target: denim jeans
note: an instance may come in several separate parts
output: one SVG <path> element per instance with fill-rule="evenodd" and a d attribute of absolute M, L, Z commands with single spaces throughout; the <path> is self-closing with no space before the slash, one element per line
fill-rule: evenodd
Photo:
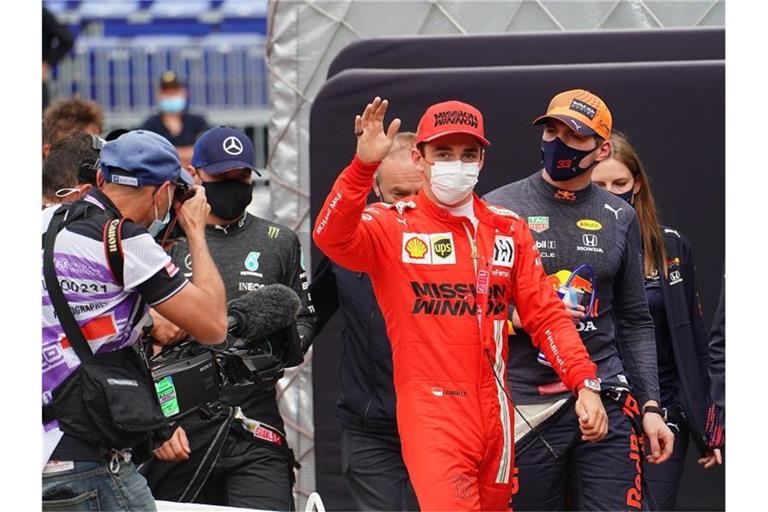
<path fill-rule="evenodd" d="M 42 511 L 156 511 L 155 501 L 143 476 L 138 473 L 135 465 L 131 462 L 120 462 L 118 471 L 114 473 L 109 469 L 110 461 L 74 461 L 74 469 L 43 475 L 42 482 Z"/>

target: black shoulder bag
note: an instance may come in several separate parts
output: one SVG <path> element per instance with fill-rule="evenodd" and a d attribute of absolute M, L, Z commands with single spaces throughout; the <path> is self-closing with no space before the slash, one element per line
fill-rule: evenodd
<path fill-rule="evenodd" d="M 54 214 L 44 239 L 43 271 L 46 287 L 57 316 L 70 344 L 80 360 L 79 368 L 52 392 L 52 403 L 43 406 L 43 422 L 58 420 L 61 430 L 67 434 L 104 449 L 134 449 L 134 460 L 138 463 L 150 456 L 153 448 L 169 438 L 171 431 L 161 411 L 149 370 L 135 347 L 127 347 L 118 351 L 96 354 L 91 350 L 65 298 L 57 279 L 53 256 L 55 239 L 62 226 L 67 207 L 62 207 Z M 113 272 L 120 275 L 115 279 L 121 284 L 123 263 L 119 237 L 120 220 L 107 219 L 104 242 Z M 109 241 L 109 234 L 115 236 Z"/>

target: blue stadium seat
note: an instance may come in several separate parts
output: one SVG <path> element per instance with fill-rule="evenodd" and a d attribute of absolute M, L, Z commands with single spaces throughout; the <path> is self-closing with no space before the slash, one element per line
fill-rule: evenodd
<path fill-rule="evenodd" d="M 58 14 L 66 11 L 70 8 L 66 0 L 47 0 L 43 2 L 43 7 L 47 8 L 50 12 L 54 14 Z"/>
<path fill-rule="evenodd" d="M 148 10 L 156 17 L 195 17 L 210 10 L 211 4 L 211 0 L 155 0 Z"/>
<path fill-rule="evenodd" d="M 233 33 L 256 34 L 266 34 L 267 30 L 267 22 L 266 18 L 236 17 L 226 18 L 221 22 L 219 29 L 223 33 Z"/>
<path fill-rule="evenodd" d="M 268 4 L 267 0 L 224 0 L 219 10 L 227 17 L 266 17 L 268 8 Z"/>
<path fill-rule="evenodd" d="M 201 22 L 196 17 L 180 17 L 176 18 L 168 17 L 155 17 L 148 23 L 134 23 L 122 18 L 104 19 L 104 35 L 118 37 L 135 37 L 145 35 L 176 35 L 205 36 L 211 32 L 211 25 Z"/>
<path fill-rule="evenodd" d="M 137 0 L 83 0 L 79 8 L 79 13 L 82 19 L 119 18 L 123 18 L 137 11 L 139 7 Z"/>

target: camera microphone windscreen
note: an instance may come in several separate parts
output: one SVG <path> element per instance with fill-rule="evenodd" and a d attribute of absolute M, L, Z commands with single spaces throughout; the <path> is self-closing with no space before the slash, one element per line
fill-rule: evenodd
<path fill-rule="evenodd" d="M 239 338 L 251 340 L 266 336 L 291 324 L 295 319 L 301 305 L 299 297 L 291 288 L 282 284 L 272 284 L 244 294 L 228 303 L 228 312 L 230 328 L 230 333 Z"/>

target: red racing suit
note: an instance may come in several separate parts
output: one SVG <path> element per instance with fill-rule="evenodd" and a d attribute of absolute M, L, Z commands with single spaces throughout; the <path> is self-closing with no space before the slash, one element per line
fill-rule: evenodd
<path fill-rule="evenodd" d="M 508 303 L 515 303 L 524 327 L 540 350 L 546 354 L 565 384 L 573 391 L 586 378 L 596 378 L 595 367 L 557 296 L 547 282 L 528 226 L 510 211 L 490 206 L 473 194 L 474 213 L 479 222 L 476 230 L 468 217 L 455 217 L 422 194 L 391 205 L 383 203 L 365 206 L 378 164 L 365 165 L 355 157 L 336 181 L 316 221 L 313 237 L 318 247 L 343 268 L 369 273 L 392 345 L 397 420 L 404 460 L 422 510 L 507 510 L 514 484 L 513 421 L 506 380 Z"/>

